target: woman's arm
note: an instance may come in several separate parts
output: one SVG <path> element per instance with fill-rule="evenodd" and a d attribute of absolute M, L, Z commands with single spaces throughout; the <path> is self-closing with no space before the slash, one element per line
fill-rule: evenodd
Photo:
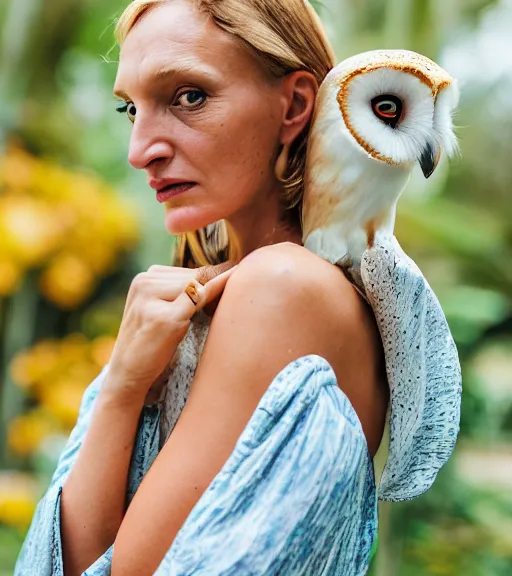
<path fill-rule="evenodd" d="M 128 472 L 140 415 L 143 407 L 143 398 L 122 398 L 109 393 L 111 386 L 106 382 L 96 401 L 90 425 L 81 448 L 62 491 L 61 498 L 61 524 L 62 550 L 66 576 L 79 576 L 113 544 L 125 512 Z"/>
<path fill-rule="evenodd" d="M 168 267 L 153 267 L 146 273 L 138 275 L 129 292 L 121 326 L 109 365 L 84 393 L 77 423 L 60 458 L 49 489 L 39 504 L 16 566 L 16 574 L 22 575 L 36 573 L 42 576 L 80 574 L 94 563 L 91 574 L 110 574 L 111 547 L 122 519 L 127 501 L 138 487 L 141 478 L 157 455 L 158 415 L 149 409 L 144 410 L 133 474 L 128 480 L 128 473 L 141 413 L 148 390 L 162 372 L 188 328 L 191 316 L 201 307 L 215 299 L 222 291 L 230 273 L 221 274 L 224 266 L 210 269 L 206 284 L 202 287 L 196 283 L 200 301 L 196 307 L 183 291 L 192 279 L 201 275 L 202 271 Z"/>
<path fill-rule="evenodd" d="M 139 274 L 131 284 L 121 326 L 110 362 L 110 369 L 97 401 L 91 422 L 80 451 L 62 491 L 61 504 L 61 528 L 64 564 L 66 576 L 79 576 L 113 544 L 125 513 L 128 473 L 140 416 L 148 390 L 168 362 L 188 329 L 191 317 L 197 309 L 183 290 L 199 272 L 179 268 L 154 266 L 147 273 Z M 226 266 L 209 270 L 210 276 L 202 289 L 202 306 L 221 293 L 230 272 L 218 275 Z"/>
<path fill-rule="evenodd" d="M 174 431 L 145 478 L 122 523 L 116 541 L 112 568 L 114 576 L 153 574 L 170 546 L 188 514 L 230 455 L 239 437 L 272 379 L 292 360 L 308 354 L 316 354 L 328 360 L 335 369 L 340 383 L 365 421 L 384 420 L 386 407 L 383 395 L 376 394 L 369 398 L 378 387 L 380 356 L 375 326 L 360 298 L 339 270 L 298 246 L 278 245 L 256 251 L 244 260 L 230 280 L 214 317 L 186 406 Z M 383 431 L 368 427 L 374 443 Z"/>
<path fill-rule="evenodd" d="M 68 477 L 82 446 L 90 424 L 99 393 L 102 388 L 110 368 L 106 366 L 85 391 L 81 403 L 77 422 L 60 457 L 49 487 L 45 494 L 38 504 L 29 530 L 16 563 L 15 576 L 24 576 L 37 573 L 43 576 L 63 575 L 62 543 L 60 529 L 60 516 L 62 488 Z M 100 560 L 110 561 L 111 551 Z"/>

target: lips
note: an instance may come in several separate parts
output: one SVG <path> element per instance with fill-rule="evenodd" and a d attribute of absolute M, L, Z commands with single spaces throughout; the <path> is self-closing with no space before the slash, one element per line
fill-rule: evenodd
<path fill-rule="evenodd" d="M 150 180 L 150 186 L 156 190 L 157 201 L 161 203 L 168 201 L 171 198 L 188 191 L 196 185 L 196 182 L 191 182 L 179 180 Z"/>

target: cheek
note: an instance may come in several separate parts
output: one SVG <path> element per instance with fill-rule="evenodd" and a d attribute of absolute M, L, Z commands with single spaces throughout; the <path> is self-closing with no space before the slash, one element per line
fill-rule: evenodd
<path fill-rule="evenodd" d="M 198 229 L 218 220 L 226 218 L 248 206 L 261 194 L 267 194 L 275 182 L 274 169 L 274 157 L 278 141 L 280 123 L 267 107 L 263 107 L 259 101 L 254 105 L 216 119 L 211 116 L 194 134 L 190 134 L 185 149 L 194 151 L 192 155 L 188 155 L 188 161 L 197 171 L 200 178 L 200 186 L 190 194 L 177 197 L 166 205 L 165 223 L 167 231 L 172 234 Z"/>
<path fill-rule="evenodd" d="M 244 111 L 231 117 L 214 136 L 214 162 L 211 167 L 211 177 L 210 182 L 215 185 L 230 182 L 230 188 L 241 189 L 242 194 L 250 194 L 263 186 L 269 186 L 273 178 L 272 163 L 277 145 L 279 130 L 276 120 L 267 109 L 266 110 L 256 109 Z"/>

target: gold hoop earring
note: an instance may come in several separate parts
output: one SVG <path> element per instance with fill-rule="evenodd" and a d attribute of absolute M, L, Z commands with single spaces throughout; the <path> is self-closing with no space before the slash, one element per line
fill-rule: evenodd
<path fill-rule="evenodd" d="M 276 162 L 275 169 L 275 175 L 278 181 L 283 182 L 285 174 L 288 167 L 289 155 L 290 148 L 289 145 L 284 145 L 280 153 Z"/>

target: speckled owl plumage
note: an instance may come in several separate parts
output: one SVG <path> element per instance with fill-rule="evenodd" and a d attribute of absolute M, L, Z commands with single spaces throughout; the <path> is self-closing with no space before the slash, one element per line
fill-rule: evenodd
<path fill-rule="evenodd" d="M 374 246 L 364 253 L 361 268 L 361 274 L 368 300 L 374 312 L 382 339 L 391 398 L 389 451 L 386 465 L 381 478 L 378 494 L 381 500 L 400 501 L 415 498 L 430 488 L 439 470 L 452 454 L 459 429 L 462 384 L 458 353 L 444 314 L 436 296 L 419 268 L 403 251 L 395 238 L 386 246 Z"/>

